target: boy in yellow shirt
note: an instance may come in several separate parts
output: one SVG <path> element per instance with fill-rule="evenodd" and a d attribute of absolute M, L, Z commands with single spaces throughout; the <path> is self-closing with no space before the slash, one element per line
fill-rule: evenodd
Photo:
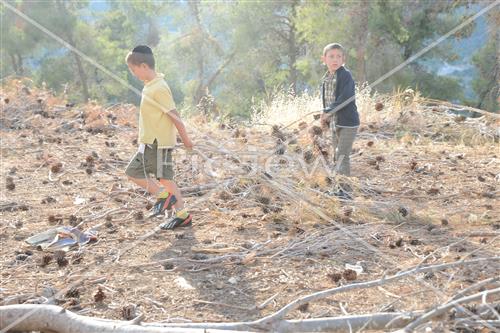
<path fill-rule="evenodd" d="M 186 148 L 190 150 L 194 146 L 178 113 L 169 87 L 165 81 L 163 75 L 155 71 L 155 62 L 152 50 L 148 46 L 140 45 L 129 52 L 126 58 L 127 65 L 135 77 L 144 82 L 140 107 L 139 126 L 139 149 L 127 166 L 125 173 L 135 183 L 144 188 L 150 193 L 157 196 L 157 201 L 153 207 L 151 217 L 161 215 L 167 210 L 175 208 L 176 214 L 166 222 L 159 226 L 163 229 L 172 229 L 179 227 L 191 225 L 192 217 L 184 208 L 184 203 L 179 190 L 173 179 L 174 175 L 172 153 L 176 143 L 176 137 L 177 131 Z M 157 180 L 150 178 L 147 174 L 153 174 Z"/>

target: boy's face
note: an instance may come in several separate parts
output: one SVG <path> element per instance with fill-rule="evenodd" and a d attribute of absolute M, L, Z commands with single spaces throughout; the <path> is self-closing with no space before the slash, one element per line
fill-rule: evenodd
<path fill-rule="evenodd" d="M 344 62 L 345 58 L 342 50 L 338 49 L 334 49 L 327 51 L 327 53 L 321 58 L 323 62 L 327 67 L 330 72 L 335 72 L 338 68 L 344 64 Z"/>
<path fill-rule="evenodd" d="M 140 80 L 143 81 L 145 81 L 148 75 L 150 69 L 149 68 L 145 63 L 143 63 L 139 65 L 135 65 L 131 63 L 127 63 L 128 67 L 132 74 Z"/>

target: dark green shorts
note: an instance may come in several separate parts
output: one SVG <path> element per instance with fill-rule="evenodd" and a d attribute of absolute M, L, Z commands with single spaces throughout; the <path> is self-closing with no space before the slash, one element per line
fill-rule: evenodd
<path fill-rule="evenodd" d="M 144 153 L 138 152 L 132 158 L 127 167 L 125 172 L 129 177 L 142 179 L 147 178 L 151 173 L 157 179 L 162 179 L 173 180 L 174 176 L 172 153 L 172 149 L 158 149 L 156 141 L 154 143 L 145 147 Z"/>

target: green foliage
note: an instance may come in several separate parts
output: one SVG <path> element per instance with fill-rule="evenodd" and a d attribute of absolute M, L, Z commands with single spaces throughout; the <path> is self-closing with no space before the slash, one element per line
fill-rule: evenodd
<path fill-rule="evenodd" d="M 498 92 L 500 88 L 498 80 L 499 76 L 498 42 L 493 38 L 488 44 L 476 53 L 473 57 L 473 64 L 479 69 L 479 75 L 472 83 L 474 90 L 480 98 L 477 107 L 485 109 L 494 112 L 499 112 L 499 107 Z"/>
<path fill-rule="evenodd" d="M 426 97 L 442 100 L 454 101 L 461 101 L 464 97 L 463 90 L 458 79 L 449 77 L 437 76 L 422 70 L 419 70 L 408 75 L 403 79 L 401 81 L 400 87 L 415 87 L 420 92 L 426 92 Z"/>
<path fill-rule="evenodd" d="M 497 11 L 491 11 L 487 17 L 487 21 L 489 34 L 489 39 L 485 46 L 483 47 L 473 55 L 472 62 L 480 74 L 471 82 L 474 90 L 478 96 L 478 100 L 475 106 L 496 113 L 500 112 L 500 100 L 499 96 L 500 86 L 500 74 L 499 43 L 500 33 L 498 30 L 498 23 L 500 19 L 500 13 Z"/>
<path fill-rule="evenodd" d="M 63 92 L 66 84 L 70 84 L 75 81 L 74 73 L 72 69 L 71 70 L 72 65 L 70 57 L 48 57 L 42 60 L 38 71 L 36 71 L 35 80 L 37 84 L 45 83 L 46 87 L 58 94 Z"/>
<path fill-rule="evenodd" d="M 418 1 L 413 2 L 378 0 L 363 3 L 341 0 L 331 1 L 315 0 L 215 2 L 202 0 L 171 2 L 141 1 L 107 1 L 103 8 L 96 10 L 90 1 L 69 2 L 58 0 L 35 2 L 26 0 L 8 2 L 128 83 L 126 87 L 113 79 L 4 7 L 0 10 L 2 31 L 1 68 L 2 76 L 12 73 L 33 76 L 36 83 L 43 84 L 60 94 L 66 86 L 71 99 L 83 101 L 86 97 L 108 103 L 123 102 L 138 103 L 141 99 L 128 88 L 141 89 L 142 84 L 130 74 L 124 60 L 126 54 L 136 44 L 147 44 L 154 47 L 157 63 L 157 71 L 165 74 L 177 103 L 193 110 L 200 99 L 207 93 L 214 96 L 220 113 L 229 116 L 250 117 L 253 105 L 270 99 L 279 90 L 299 94 L 306 92 L 315 94 L 325 69 L 320 60 L 323 47 L 330 42 L 341 42 L 347 49 L 347 65 L 358 82 L 373 82 L 409 58 L 432 41 L 461 22 L 470 12 L 463 9 L 467 3 L 458 1 Z M 462 83 L 455 78 L 436 76 L 418 62 L 413 62 L 376 86 L 379 91 L 388 92 L 401 87 L 413 87 L 430 97 L 459 101 L 464 100 Z M 493 111 L 498 109 L 498 102 L 492 92 L 499 89 L 490 75 L 498 60 L 495 51 L 499 46 L 491 41 L 475 55 L 473 62 L 480 74 L 473 82 L 474 90 L 481 99 L 477 105 Z M 453 61 L 458 56 L 449 50 L 449 44 L 444 43 L 419 59 L 436 62 Z M 470 25 L 451 38 L 458 39 L 471 35 L 475 25 Z"/>

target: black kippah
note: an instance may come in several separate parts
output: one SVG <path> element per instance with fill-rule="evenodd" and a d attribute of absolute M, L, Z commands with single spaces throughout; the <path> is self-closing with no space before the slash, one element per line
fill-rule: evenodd
<path fill-rule="evenodd" d="M 153 53 L 151 49 L 151 48 L 146 45 L 138 45 L 140 46 L 136 46 L 132 51 L 133 53 L 150 54 L 152 55 Z"/>

